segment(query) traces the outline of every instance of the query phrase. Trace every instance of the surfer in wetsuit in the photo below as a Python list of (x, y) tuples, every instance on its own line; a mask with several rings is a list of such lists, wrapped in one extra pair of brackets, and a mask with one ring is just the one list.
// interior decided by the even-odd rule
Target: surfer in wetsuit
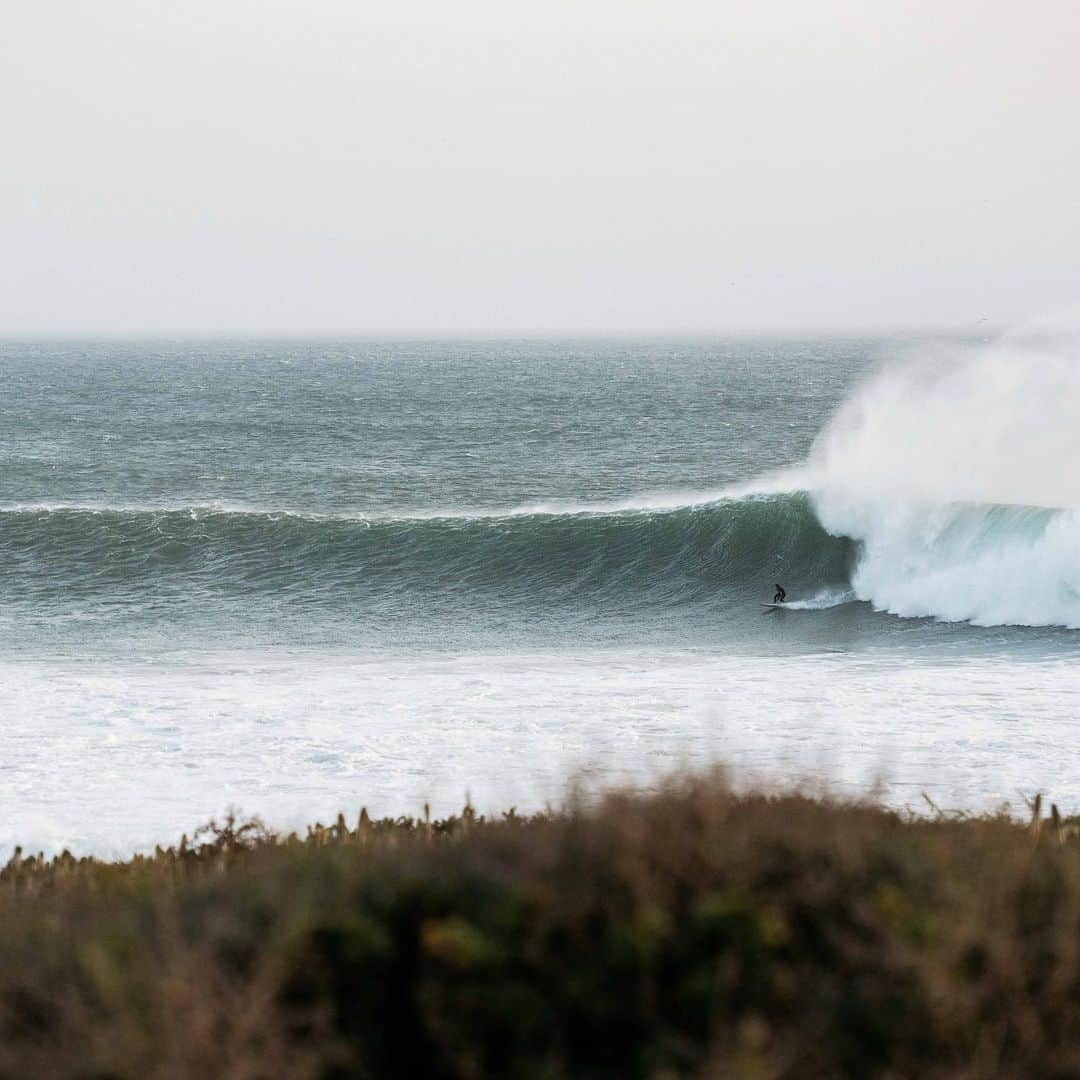
[(783, 603), (786, 599), (786, 592), (780, 584), (775, 584), (776, 592), (773, 599), (773, 603)]

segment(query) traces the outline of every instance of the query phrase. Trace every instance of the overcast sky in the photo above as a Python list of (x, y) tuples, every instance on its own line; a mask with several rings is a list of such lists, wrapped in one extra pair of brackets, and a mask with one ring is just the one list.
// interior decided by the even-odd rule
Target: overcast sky
[(586, 331), (784, 332), (949, 327), (1013, 322), (1080, 299), (1080, 5), (1073, 0), (623, 0), (2, 0), (0, 39), (0, 333), (544, 333)]

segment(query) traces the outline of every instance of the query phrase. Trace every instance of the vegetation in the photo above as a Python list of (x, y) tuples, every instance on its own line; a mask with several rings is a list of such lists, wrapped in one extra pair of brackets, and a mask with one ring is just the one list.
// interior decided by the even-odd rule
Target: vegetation
[(795, 795), (737, 795), (717, 776), (677, 780), (655, 795), (616, 794), (599, 803), (538, 816), (485, 820), (469, 810), (449, 820), (402, 819), (313, 826), (305, 837), (273, 835), (257, 822), (212, 824), (195, 840), (117, 865), (63, 855), (51, 860), (17, 854), (0, 874), (0, 1074), (12, 1077), (531, 1077), (1080, 1076), (1080, 844), (1055, 809), (1046, 823), (1037, 804), (1028, 827), (1003, 814), (973, 819), (904, 817), (877, 807)]

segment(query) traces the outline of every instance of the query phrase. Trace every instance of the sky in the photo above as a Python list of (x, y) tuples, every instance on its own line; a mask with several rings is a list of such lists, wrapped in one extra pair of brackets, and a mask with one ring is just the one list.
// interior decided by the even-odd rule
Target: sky
[(0, 41), (0, 336), (224, 333), (274, 335), (867, 332), (1008, 325), (1080, 300), (1080, 6), (1073, 0), (711, 0), (182, 0), (4, 0)]

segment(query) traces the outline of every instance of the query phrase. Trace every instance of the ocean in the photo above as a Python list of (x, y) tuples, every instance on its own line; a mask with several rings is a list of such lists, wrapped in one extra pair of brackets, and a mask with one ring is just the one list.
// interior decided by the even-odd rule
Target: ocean
[[(1078, 363), (1060, 342), (840, 340), (384, 341), (2, 343), (0, 355), (0, 846), (121, 855), (175, 839), (231, 806), (285, 828), (365, 807), (378, 814), (454, 811), (468, 798), (481, 810), (530, 809), (561, 800), (570, 787), (649, 782), (679, 768), (728, 764), (737, 782), (800, 783), (919, 809), (924, 792), (940, 805), (977, 810), (1043, 792), (1069, 810), (1080, 809), (1080, 760), (1069, 752), (1080, 706), (1080, 569)], [(785, 610), (767, 610), (776, 582), (788, 590)]]

